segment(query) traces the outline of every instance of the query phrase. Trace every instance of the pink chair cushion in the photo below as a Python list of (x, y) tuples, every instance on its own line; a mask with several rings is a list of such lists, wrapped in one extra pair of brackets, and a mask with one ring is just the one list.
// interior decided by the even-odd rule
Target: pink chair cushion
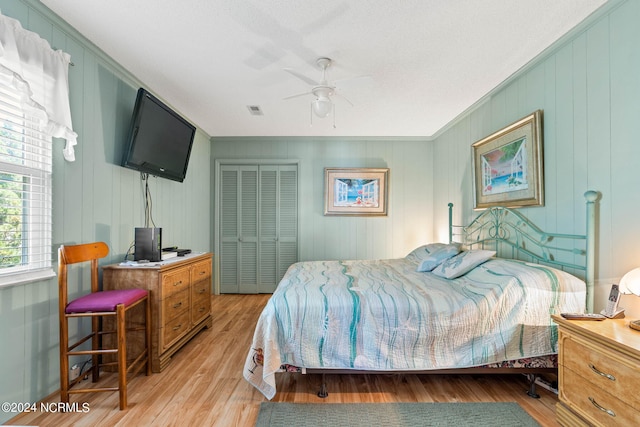
[(72, 301), (67, 306), (65, 312), (68, 314), (73, 313), (98, 312), (115, 311), (117, 305), (122, 304), (128, 306), (143, 298), (148, 295), (148, 291), (141, 289), (125, 289), (121, 290), (114, 290), (104, 291), (88, 294)]

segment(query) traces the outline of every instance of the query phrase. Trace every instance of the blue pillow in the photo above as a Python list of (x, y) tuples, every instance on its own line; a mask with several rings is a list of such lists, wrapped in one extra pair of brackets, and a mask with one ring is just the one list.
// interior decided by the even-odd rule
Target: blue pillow
[(420, 246), (409, 253), (405, 258), (409, 259), (413, 259), (418, 262), (419, 262), (428, 257), (434, 252), (439, 249), (446, 245), (443, 243), (431, 243), (429, 244)]
[(470, 250), (461, 253), (453, 257), (446, 260), (436, 268), (433, 271), (434, 274), (447, 279), (453, 279), (462, 276), (477, 266), (485, 262), (497, 254), (495, 251), (483, 250)]
[(460, 244), (447, 244), (449, 245), (444, 245), (434, 250), (426, 257), (422, 259), (422, 260), (415, 271), (422, 272), (426, 272), (431, 271), (443, 262), (452, 257), (456, 255), (460, 252)]

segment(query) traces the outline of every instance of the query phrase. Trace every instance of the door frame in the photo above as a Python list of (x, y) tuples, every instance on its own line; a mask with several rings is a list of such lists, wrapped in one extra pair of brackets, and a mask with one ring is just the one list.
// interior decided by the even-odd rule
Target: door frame
[[(213, 280), (213, 294), (220, 295), (220, 273), (219, 256), (215, 256), (220, 253), (220, 204), (221, 166), (232, 165), (243, 166), (282, 165), (296, 165), (297, 169), (297, 200), (300, 201), (300, 159), (243, 159), (240, 158), (236, 159), (215, 159), (214, 164), (214, 181), (212, 187), (214, 189), (213, 206), (214, 217), (213, 232), (214, 263)], [(300, 217), (299, 219), (300, 210), (296, 209), (298, 218), (297, 225), (297, 257), (299, 260), (300, 250)]]

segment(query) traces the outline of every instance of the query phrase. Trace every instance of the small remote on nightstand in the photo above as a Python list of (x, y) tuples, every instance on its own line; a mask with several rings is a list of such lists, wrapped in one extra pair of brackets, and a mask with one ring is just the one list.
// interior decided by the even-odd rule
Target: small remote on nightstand
[(562, 317), (568, 320), (592, 320), (597, 321), (606, 319), (605, 315), (594, 313), (561, 313)]

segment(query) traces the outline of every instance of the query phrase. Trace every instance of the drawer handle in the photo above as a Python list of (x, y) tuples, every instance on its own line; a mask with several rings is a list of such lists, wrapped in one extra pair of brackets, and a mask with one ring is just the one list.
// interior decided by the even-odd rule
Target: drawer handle
[(198, 274), (201, 276), (206, 274), (206, 271), (202, 271)]
[(199, 311), (201, 313), (205, 311), (205, 308), (200, 308)]
[(589, 396), (588, 398), (595, 407), (601, 411), (604, 412), (610, 416), (615, 417), (616, 417), (616, 415), (614, 411), (603, 407), (596, 402), (595, 399)]
[(178, 302), (180, 303), (174, 304), (173, 308), (176, 309), (174, 308), (178, 308), (182, 306), (182, 302)]
[(203, 288), (204, 289), (200, 289), (198, 293), (201, 294), (202, 294), (207, 290)]
[(174, 286), (178, 286), (182, 284), (182, 281), (177, 281), (179, 282), (175, 282), (173, 286), (176, 287)]
[(597, 369), (594, 365), (590, 363), (589, 366), (593, 372), (612, 381), (616, 381), (616, 380), (615, 376), (603, 372)]
[(178, 325), (173, 328), (173, 332), (174, 331), (181, 329), (182, 325), (180, 324)]

